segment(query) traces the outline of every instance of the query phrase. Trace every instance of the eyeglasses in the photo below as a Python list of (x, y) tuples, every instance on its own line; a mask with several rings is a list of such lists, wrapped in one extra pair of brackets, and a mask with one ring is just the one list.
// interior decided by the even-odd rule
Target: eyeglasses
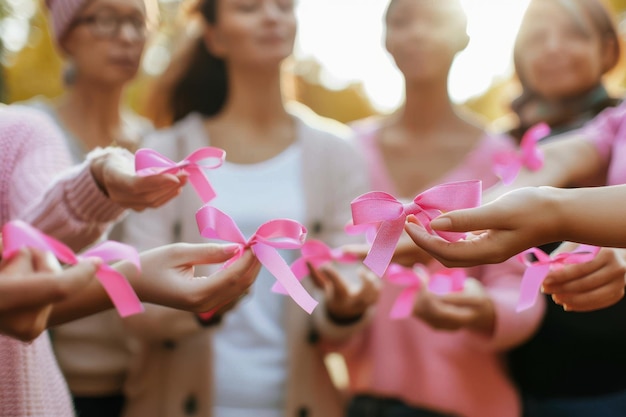
[(112, 39), (119, 36), (121, 28), (125, 25), (129, 26), (133, 30), (134, 34), (138, 39), (143, 40), (147, 37), (149, 29), (149, 25), (146, 19), (135, 16), (121, 16), (109, 13), (102, 13), (81, 17), (74, 20), (73, 26), (83, 25), (87, 25), (95, 36), (104, 39)]

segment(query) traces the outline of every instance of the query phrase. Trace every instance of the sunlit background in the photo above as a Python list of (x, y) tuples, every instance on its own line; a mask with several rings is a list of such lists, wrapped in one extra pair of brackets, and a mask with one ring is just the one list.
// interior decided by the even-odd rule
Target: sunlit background
[[(299, 30), (293, 70), (300, 79), (298, 93), (304, 102), (317, 111), (344, 121), (372, 113), (390, 112), (401, 103), (403, 89), (402, 78), (382, 46), (383, 12), (389, 0), (297, 0)], [(468, 48), (459, 55), (452, 69), (450, 80), (450, 91), (453, 101), (462, 104), (473, 103), (472, 108), (492, 118), (498, 115), (498, 111), (484, 109), (485, 95), (512, 78), (511, 47), (522, 16), (529, 0), (461, 0), (468, 16), (468, 30), (471, 40)], [(3, 56), (5, 102), (24, 99), (36, 94), (54, 95), (60, 92), (60, 69), (62, 64), (51, 45), (39, 0), (0, 0), (0, 38), (3, 48)], [(144, 64), (144, 77), (154, 77), (167, 65), (170, 56), (167, 23), (172, 21), (181, 0), (160, 0), (161, 30), (145, 55)], [(626, 0), (612, 0), (615, 10), (626, 10)], [(337, 97), (341, 94), (346, 100), (326, 99), (322, 97)], [(140, 79), (135, 90), (140, 95)], [(130, 98), (138, 106), (139, 100)]]

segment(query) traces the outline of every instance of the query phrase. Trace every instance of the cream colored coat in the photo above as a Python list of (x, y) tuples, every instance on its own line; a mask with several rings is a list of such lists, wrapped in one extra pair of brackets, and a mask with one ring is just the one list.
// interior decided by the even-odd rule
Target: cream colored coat
[[(148, 312), (127, 321), (135, 336), (135, 354), (127, 385), (128, 406), (123, 417), (210, 417), (212, 412), (211, 397), (213, 382), (211, 348), (211, 329), (200, 327), (192, 314), (149, 305)], [(356, 149), (340, 136), (330, 132), (323, 118), (294, 115), (303, 152), (302, 179), (306, 202), (306, 225), (310, 238), (320, 239), (332, 246), (354, 241), (354, 237), (347, 236), (343, 229), (350, 216), (350, 201), (368, 190), (364, 161)], [(344, 413), (344, 403), (342, 394), (331, 381), (318, 340), (325, 332), (333, 332), (333, 325), (326, 320), (323, 305), (318, 306), (311, 317), (292, 302), (286, 302), (284, 321), (288, 341), (289, 363), (286, 399), (285, 417), (341, 417)], [(202, 203), (187, 186), (182, 195), (162, 208), (132, 215), (127, 222), (127, 242), (144, 249), (178, 240), (190, 242), (202, 242), (196, 227), (194, 213)], [(174, 160), (179, 160), (197, 148), (209, 145), (200, 115), (191, 115), (170, 129), (159, 132), (147, 139), (145, 146), (154, 148)]]

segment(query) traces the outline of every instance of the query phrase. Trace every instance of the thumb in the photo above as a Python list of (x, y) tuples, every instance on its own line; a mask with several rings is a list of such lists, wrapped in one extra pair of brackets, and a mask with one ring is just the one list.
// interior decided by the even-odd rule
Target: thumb
[(88, 258), (62, 271), (58, 276), (58, 281), (61, 292), (61, 297), (64, 298), (80, 290), (94, 278), (96, 273), (102, 262), (102, 260), (98, 258)]
[(430, 227), (435, 230), (441, 231), (460, 232), (470, 232), (496, 228), (497, 221), (496, 213), (490, 207), (488, 203), (487, 205), (475, 208), (455, 210), (441, 215), (436, 218), (430, 223)]
[(234, 244), (227, 244), (227, 245), (211, 243), (201, 243), (197, 244), (187, 243), (177, 243), (176, 258), (179, 265), (184, 265), (188, 264), (193, 265), (222, 263), (230, 259), (241, 251), (240, 245)]

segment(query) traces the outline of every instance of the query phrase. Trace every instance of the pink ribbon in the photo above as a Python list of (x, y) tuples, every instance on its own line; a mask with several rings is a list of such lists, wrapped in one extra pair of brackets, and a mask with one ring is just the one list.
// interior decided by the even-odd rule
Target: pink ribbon
[[(125, 259), (133, 263), (140, 272), (141, 269), (139, 255), (136, 249), (131, 246), (113, 241), (106, 241), (97, 245), (77, 256), (69, 247), (51, 237), (46, 235), (23, 221), (16, 220), (5, 224), (3, 228), (3, 239), (4, 245), (3, 258), (11, 256), (23, 247), (28, 247), (53, 253), (59, 261), (69, 265), (73, 265), (88, 257), (96, 257), (108, 262)], [(124, 276), (106, 263), (102, 263), (96, 272), (96, 276), (104, 288), (120, 315), (124, 317), (143, 312), (144, 308), (132, 287)]]
[(391, 310), (389, 315), (391, 319), (402, 319), (410, 316), (414, 305), (416, 296), (425, 281), (428, 283), (428, 290), (438, 295), (443, 295), (463, 290), (466, 277), (465, 269), (444, 269), (430, 274), (427, 270), (420, 266), (409, 268), (396, 264), (391, 264), (388, 269), (385, 275), (385, 279), (392, 284), (404, 287), (398, 296)]
[(229, 261), (227, 265), (233, 262), (241, 256), (244, 248), (251, 248), (255, 255), (261, 263), (277, 280), (288, 295), (301, 307), (310, 314), (318, 303), (305, 289), (284, 260), (277, 251), (277, 249), (299, 249), (303, 246), (307, 232), (305, 227), (296, 221), (288, 219), (280, 219), (272, 220), (261, 225), (250, 239), (246, 239), (231, 217), (212, 206), (205, 205), (196, 212), (196, 218), (200, 234), (204, 237), (211, 239), (218, 239), (239, 244), (242, 250)]
[(222, 165), (226, 156), (225, 151), (219, 148), (211, 147), (204, 147), (193, 152), (180, 162), (175, 162), (160, 154), (154, 150), (146, 148), (139, 149), (135, 154), (135, 169), (138, 176), (146, 176), (167, 173), (175, 174), (182, 171), (189, 175), (189, 180), (203, 202), (206, 203), (214, 199), (216, 194), (208, 179), (204, 170), (215, 169)]
[(407, 216), (413, 214), (424, 228), (431, 233), (435, 233), (447, 240), (453, 242), (461, 239), (466, 235), (462, 233), (433, 231), (430, 227), (430, 222), (444, 212), (460, 209), (480, 206), (481, 196), (481, 182), (476, 180), (453, 182), (436, 186), (416, 196), (410, 204), (403, 204), (388, 193), (380, 192), (372, 192), (364, 194), (352, 201), (351, 205), (352, 211), (353, 224), (357, 226), (369, 224), (378, 226), (377, 232), (369, 252), (363, 263), (379, 276), (383, 276), (391, 260), (396, 246), (403, 231)]
[[(306, 263), (310, 263), (314, 268), (318, 268), (323, 265), (334, 261), (335, 262), (346, 264), (358, 262), (359, 258), (355, 255), (346, 253), (339, 248), (332, 249), (323, 242), (315, 239), (311, 239), (304, 242), (301, 251), (301, 257), (297, 259), (292, 263), (290, 268), (296, 278), (301, 280), (310, 273)], [(284, 288), (278, 280), (273, 286), (272, 291), (282, 294), (287, 294)]]
[(537, 145), (539, 140), (547, 136), (550, 132), (549, 126), (545, 123), (540, 123), (529, 128), (523, 136), (520, 145), (519, 150), (498, 152), (494, 156), (494, 172), (502, 181), (506, 185), (511, 184), (515, 179), (523, 166), (533, 171), (539, 170), (543, 166), (544, 160), (543, 154)]
[[(560, 253), (550, 256), (538, 248), (531, 248), (517, 255), (517, 259), (524, 263), (527, 267), (522, 278), (520, 290), (520, 295), (517, 307), (518, 312), (525, 310), (531, 307), (535, 304), (541, 289), (541, 285), (551, 269), (562, 268), (564, 265), (588, 262), (594, 259), (600, 249), (599, 247), (587, 245), (580, 245), (577, 249), (571, 252)], [(535, 261), (529, 261), (528, 255), (533, 255), (538, 259)]]

